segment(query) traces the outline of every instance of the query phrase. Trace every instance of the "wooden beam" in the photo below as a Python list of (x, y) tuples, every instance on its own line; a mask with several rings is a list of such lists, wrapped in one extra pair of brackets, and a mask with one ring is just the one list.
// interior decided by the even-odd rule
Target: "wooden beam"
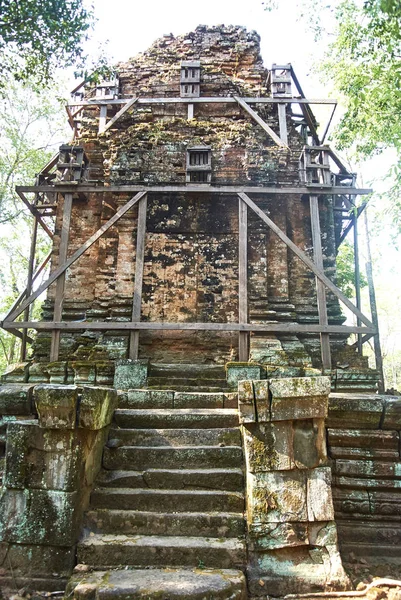
[(107, 104), (106, 106), (105, 104), (100, 106), (99, 124), (98, 131), (99, 134), (104, 132), (106, 127), (107, 115)]
[(245, 193), (238, 194), (247, 204), (269, 227), (300, 259), (326, 286), (331, 291), (355, 314), (360, 317), (361, 321), (369, 327), (373, 327), (372, 323), (352, 303), (331, 281), (315, 264), (312, 260), (289, 239), (286, 235)]
[[(354, 281), (355, 291), (356, 305), (361, 311), (361, 299), (360, 276), (359, 249), (358, 230), (358, 219), (357, 214), (353, 213), (353, 223), (354, 227), (353, 231), (354, 235)], [(361, 356), (362, 354), (362, 348), (363, 342), (361, 334), (358, 334), (357, 341), (358, 351)], [(357, 318), (357, 325), (359, 326), (361, 323), (359, 318)]]
[[(23, 337), (23, 333), (22, 333), (17, 329), (12, 328), (8, 328), (6, 331), (9, 333), (22, 340), (24, 339)], [(26, 338), (27, 342), (32, 343), (33, 343), (34, 340), (29, 336), (27, 334)], [(16, 325), (18, 325), (18, 322), (16, 322)], [(26, 330), (24, 329), (23, 331), (27, 331), (27, 328)]]
[(280, 138), (287, 146), (288, 144), (288, 132), (287, 128), (286, 111), (286, 105), (284, 104), (279, 104), (278, 107), (279, 128), (280, 130)]
[[(324, 267), (323, 262), (323, 257), (321, 241), (321, 235), (319, 213), (318, 200), (317, 196), (310, 195), (310, 207), (311, 225), (313, 248), (314, 262), (317, 268), (323, 272)], [(319, 322), (322, 326), (328, 325), (328, 319), (325, 287), (322, 281), (316, 275), (317, 306), (318, 308)], [(329, 334), (325, 333), (320, 333), (322, 365), (323, 372), (331, 370), (331, 356)]]
[[(233, 96), (217, 97), (203, 97), (196, 98), (166, 97), (140, 97), (137, 101), (138, 104), (187, 104), (191, 103), (195, 104), (206, 103), (210, 104), (215, 103), (224, 104), (236, 102)], [(272, 104), (289, 103), (300, 104), (336, 105), (338, 100), (332, 99), (308, 99), (304, 97), (295, 97), (283, 98), (261, 97), (241, 97), (246, 102), (256, 104)], [(97, 99), (71, 103), (69, 106), (94, 107), (104, 104), (109, 105), (117, 105), (126, 104), (133, 99), (116, 99), (104, 100)]]
[(308, 194), (329, 195), (344, 195), (345, 191), (349, 195), (366, 195), (371, 193), (373, 189), (367, 188), (346, 188), (343, 186), (333, 186), (335, 187), (324, 186), (320, 187), (315, 185), (310, 187), (305, 186), (289, 187), (268, 187), (246, 186), (214, 186), (206, 184), (172, 185), (157, 185), (153, 186), (135, 185), (121, 185), (99, 186), (85, 184), (69, 185), (61, 185), (25, 186), (16, 186), (16, 191), (27, 193), (53, 192), (58, 191), (61, 193), (71, 192), (96, 193), (129, 193), (141, 191), (147, 193), (157, 192), (178, 193), (195, 193), (199, 194), (206, 193), (230, 194), (235, 195), (239, 193), (254, 193), (260, 195), (279, 195), (284, 194), (289, 195), (293, 194), (300, 195)]
[[(17, 188), (20, 186), (16, 186), (16, 192), (30, 212), (36, 218), (38, 222), (50, 238), (53, 239), (54, 235), (43, 220), (40, 213), (29, 201), (24, 195), (22, 191)], [(37, 191), (41, 191), (40, 186), (33, 186), (36, 187), (40, 187)], [(53, 193), (55, 190), (53, 187)]]
[(129, 210), (140, 200), (146, 192), (139, 192), (117, 211), (115, 215), (112, 217), (95, 233), (69, 258), (52, 273), (49, 278), (16, 309), (9, 317), (10, 321), (19, 316), (24, 310), (28, 306), (41, 294), (62, 274), (85, 252), (112, 226)]
[[(350, 221), (348, 225), (346, 227), (341, 235), (338, 246), (339, 247), (346, 237), (352, 228), (354, 224), (354, 221), (351, 215), (350, 217)], [(357, 219), (360, 216), (367, 206), (368, 202), (364, 202), (364, 204), (360, 205), (357, 209)]]
[[(28, 265), (28, 269), (26, 289), (26, 294), (28, 295), (32, 292), (33, 275), (36, 251), (37, 236), (38, 228), (38, 222), (36, 218), (34, 218), (31, 241), (29, 258)], [(22, 362), (26, 360), (26, 355), (28, 331), (23, 329), (21, 346), (20, 358)], [(24, 312), (23, 321), (29, 321), (30, 313), (30, 307), (27, 307)]]
[[(136, 251), (135, 276), (132, 313), (132, 322), (140, 321), (141, 313), (143, 278), (146, 229), (147, 201), (147, 195), (145, 195), (139, 200), (138, 211), (137, 236)], [(129, 358), (135, 361), (138, 357), (139, 349), (139, 330), (135, 330), (130, 332), (129, 349)]]
[[(65, 194), (63, 209), (63, 217), (58, 256), (59, 258), (59, 263), (63, 264), (67, 259), (72, 208), (72, 203), (73, 197), (71, 193)], [(65, 277), (65, 271), (57, 278), (54, 305), (54, 321), (60, 321), (62, 316), (62, 311), (64, 299)], [(58, 361), (59, 357), (60, 334), (60, 330), (53, 330), (52, 334), (50, 352), (50, 362)], [(25, 309), (29, 311), (29, 306)]]
[[(27, 287), (18, 297), (8, 311), (3, 320), (8, 320), (10, 316), (14, 311), (20, 303), (27, 295)], [(47, 265), (51, 258), (52, 252), (49, 253), (35, 273), (32, 278), (32, 283), (34, 282)], [(27, 340), (31, 342), (32, 340)]]
[(105, 132), (113, 126), (120, 117), (124, 114), (137, 102), (138, 98), (139, 97), (134, 97), (129, 100), (105, 126), (103, 130), (103, 134)]
[(240, 331), (306, 333), (324, 333), (347, 334), (354, 333), (375, 334), (377, 330), (373, 327), (362, 327), (338, 325), (332, 325), (322, 326), (318, 324), (311, 324), (303, 325), (295, 323), (283, 323), (251, 324), (229, 323), (197, 323), (189, 322), (183, 323), (157, 322), (133, 321), (119, 322), (105, 321), (101, 322), (81, 321), (59, 322), (51, 322), (43, 321), (39, 322), (31, 321), (27, 322), (3, 321), (0, 326), (6, 330), (17, 327), (22, 328), (30, 328), (42, 331), (57, 329), (64, 331), (88, 330), (109, 331), (153, 330), (202, 331)]
[[(239, 303), (239, 323), (248, 323), (248, 281), (247, 244), (248, 239), (247, 230), (247, 206), (240, 197), (239, 200), (239, 247), (238, 251), (239, 277), (238, 285)], [(239, 362), (247, 362), (249, 357), (248, 338), (247, 332), (239, 332)]]
[(281, 140), (273, 130), (253, 109), (241, 98), (235, 95), (234, 98), (241, 107), (253, 118), (255, 122), (259, 124), (264, 130), (273, 140), (276, 144), (282, 147), (288, 148), (287, 144)]

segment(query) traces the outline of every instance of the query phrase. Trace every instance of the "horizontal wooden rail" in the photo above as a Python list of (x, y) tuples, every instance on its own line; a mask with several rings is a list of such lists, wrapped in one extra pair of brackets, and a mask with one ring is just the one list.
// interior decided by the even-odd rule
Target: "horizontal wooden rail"
[[(138, 98), (137, 104), (179, 104), (222, 103), (236, 103), (235, 97), (227, 96), (220, 97), (200, 97), (196, 98), (166, 97), (146, 97)], [(303, 97), (280, 98), (264, 97), (241, 97), (241, 99), (248, 103), (253, 103), (278, 104), (282, 103), (307, 104), (336, 105), (338, 100), (332, 99), (307, 99)], [(102, 105), (121, 105), (130, 102), (133, 98), (127, 98), (123, 99), (113, 99), (107, 100), (97, 99), (78, 102), (71, 102), (70, 106), (78, 107), (79, 106), (86, 107)]]
[(52, 192), (69, 193), (79, 192), (88, 193), (115, 193), (119, 192), (123, 193), (142, 192), (151, 193), (155, 192), (188, 193), (204, 193), (235, 194), (242, 193), (263, 195), (290, 194), (294, 194), (301, 195), (305, 194), (324, 195), (367, 195), (373, 192), (371, 188), (360, 188), (340, 186), (329, 187), (325, 186), (316, 186), (280, 187), (232, 186), (214, 186), (206, 184), (190, 185), (158, 185), (154, 186), (134, 185), (122, 185), (98, 186), (85, 184), (69, 185), (61, 184), (55, 185), (29, 186), (16, 186), (16, 191), (24, 193)]
[(201, 323), (185, 322), (181, 323), (161, 322), (115, 322), (101, 321), (95, 322), (81, 321), (41, 322), (27, 321), (23, 322), (5, 321), (0, 323), (4, 330), (17, 327), (23, 329), (30, 328), (42, 331), (51, 330), (89, 330), (112, 331), (151, 330), (172, 330), (183, 331), (187, 330), (212, 331), (221, 331), (274, 332), (351, 334), (356, 333), (374, 334), (377, 330), (373, 327), (365, 327), (338, 325), (330, 325), (324, 326), (317, 324), (302, 325), (294, 323), (268, 323), (264, 324), (232, 323)]

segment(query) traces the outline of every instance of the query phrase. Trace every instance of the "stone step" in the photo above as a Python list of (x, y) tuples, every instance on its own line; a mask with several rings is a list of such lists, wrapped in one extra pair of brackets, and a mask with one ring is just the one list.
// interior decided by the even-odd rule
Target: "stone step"
[[(233, 391), (226, 386), (218, 385), (214, 386), (210, 385), (194, 385), (192, 389), (198, 392), (216, 393), (224, 391)], [(153, 389), (162, 390), (171, 390), (171, 386), (166, 378), (166, 383), (162, 383), (156, 386), (148, 385), (149, 389)], [(187, 392), (191, 387), (184, 383), (180, 384), (174, 383), (174, 392)]]
[(173, 376), (183, 378), (195, 378), (193, 377), (212, 379), (214, 378), (219, 379), (225, 379), (225, 365), (201, 364), (194, 364), (176, 363), (172, 364), (156, 363), (150, 363), (149, 374), (152, 377), (166, 377)]
[(77, 562), (94, 566), (98, 569), (117, 567), (121, 565), (140, 567), (206, 567), (226, 569), (236, 567), (243, 567), (246, 561), (246, 553), (245, 542), (236, 538), (219, 539), (213, 538), (170, 536), (138, 536), (94, 534), (84, 538), (77, 546)]
[(90, 505), (92, 509), (102, 508), (128, 510), (157, 511), (168, 512), (172, 511), (183, 512), (192, 511), (196, 512), (223, 511), (243, 513), (244, 507), (244, 498), (242, 493), (236, 492), (201, 490), (182, 490), (148, 489), (98, 488), (92, 491)]
[[(163, 390), (159, 389), (131, 389), (125, 392), (119, 391), (119, 408), (138, 409), (171, 409), (176, 408), (180, 409), (193, 408), (237, 408), (237, 397), (232, 394), (225, 394), (221, 391), (217, 392), (202, 392), (198, 390), (184, 392), (168, 389)], [(228, 402), (235, 403), (230, 405)]]
[(241, 436), (238, 428), (218, 428), (209, 430), (205, 429), (134, 429), (112, 428), (109, 434), (109, 440), (118, 440), (125, 446), (188, 446), (192, 445), (203, 446), (209, 445), (216, 446), (241, 446)]
[(109, 571), (99, 571), (83, 576), (74, 576), (70, 582), (67, 592), (70, 599), (73, 593), (75, 600), (88, 600), (88, 589), (93, 591), (98, 600), (202, 600), (208, 599), (221, 600), (243, 600), (247, 598), (245, 577), (240, 570), (228, 570), (198, 569), (194, 570), (176, 569), (146, 569), (130, 570), (125, 569)]
[(199, 536), (221, 538), (241, 536), (245, 534), (245, 522), (242, 514), (226, 512), (179, 512), (153, 512), (136, 510), (98, 509), (87, 512), (85, 516), (85, 526), (94, 533), (113, 534), (142, 535), (150, 534), (155, 535)]
[(118, 448), (104, 448), (103, 465), (106, 469), (122, 469), (135, 470), (151, 468), (163, 467), (176, 469), (183, 468), (209, 468), (238, 467), (242, 465), (242, 449), (237, 446), (218, 447), (214, 446), (184, 446), (176, 448), (167, 446), (153, 447), (139, 447), (122, 446)]
[(102, 470), (97, 479), (97, 485), (104, 487), (141, 488), (145, 487), (157, 489), (202, 489), (236, 491), (242, 491), (244, 478), (241, 468), (211, 469), (205, 469), (149, 469), (144, 471)]
[(237, 409), (175, 409), (171, 410), (167, 409), (117, 409), (114, 414), (114, 420), (117, 426), (124, 428), (137, 428), (141, 429), (158, 428), (162, 429), (173, 428), (186, 428), (190, 429), (207, 428), (224, 428), (237, 427), (239, 424)]
[(172, 389), (176, 391), (177, 387), (186, 389), (193, 388), (197, 389), (200, 387), (205, 388), (213, 388), (219, 390), (223, 390), (227, 388), (227, 383), (226, 379), (219, 379), (211, 378), (213, 379), (201, 378), (191, 378), (170, 376), (164, 377), (158, 377), (148, 376), (147, 383), (148, 387), (155, 388), (167, 386), (167, 389)]

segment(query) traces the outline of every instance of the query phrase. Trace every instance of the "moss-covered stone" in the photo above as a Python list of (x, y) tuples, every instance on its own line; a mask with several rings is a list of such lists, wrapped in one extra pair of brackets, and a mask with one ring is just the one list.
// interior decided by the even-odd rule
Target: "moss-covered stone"
[(77, 492), (70, 493), (61, 491), (47, 490), (15, 490), (3, 488), (0, 493), (0, 540), (12, 543), (27, 544), (44, 544), (54, 546), (71, 546), (77, 541), (80, 524), (79, 497)]
[(79, 412), (78, 427), (87, 429), (98, 430), (103, 428), (110, 424), (112, 420), (114, 412), (118, 405), (117, 391), (111, 388), (91, 387), (84, 387), (82, 393)]
[(118, 390), (140, 389), (146, 386), (148, 370), (148, 362), (141, 360), (120, 360), (115, 363), (114, 387)]
[(234, 388), (236, 387), (239, 381), (246, 380), (261, 379), (264, 373), (263, 368), (259, 364), (253, 363), (230, 362), (226, 364), (227, 383), (229, 387)]
[(0, 386), (0, 415), (29, 415), (33, 413), (32, 393), (33, 389), (33, 385), (21, 384), (8, 384)]
[(74, 429), (76, 424), (78, 393), (78, 388), (75, 386), (60, 386), (49, 384), (35, 386), (34, 394), (35, 402), (39, 418), (39, 425), (44, 428), (65, 429)]
[(252, 473), (276, 470), (288, 470), (294, 468), (293, 449), (293, 431), (291, 422), (280, 422), (276, 423), (267, 423), (249, 424), (243, 427), (245, 456), (246, 458), (247, 470)]

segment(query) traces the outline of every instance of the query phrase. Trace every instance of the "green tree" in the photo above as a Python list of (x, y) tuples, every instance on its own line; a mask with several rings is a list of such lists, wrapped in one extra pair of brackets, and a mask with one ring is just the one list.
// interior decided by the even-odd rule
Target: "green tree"
[(34, 82), (42, 86), (48, 83), (57, 67), (64, 67), (83, 63), (84, 59), (83, 43), (87, 39), (88, 33), (93, 24), (93, 11), (85, 8), (83, 0), (0, 0), (0, 90), (11, 75), (17, 80)]
[[(2, 142), (0, 149), (0, 314), (4, 315), (21, 292), (25, 289), (32, 227), (32, 217), (15, 193), (15, 185), (28, 185), (34, 183), (36, 175), (48, 161), (68, 135), (65, 125), (63, 105), (58, 98), (58, 90), (54, 87), (43, 93), (39, 93), (31, 86), (11, 82), (4, 90), (3, 100), (0, 104), (0, 135)], [(0, 373), (9, 364), (19, 359), (19, 341), (12, 335), (0, 329)], [(39, 229), (36, 263), (40, 263), (49, 250), (50, 244), (47, 235), (41, 233)]]

